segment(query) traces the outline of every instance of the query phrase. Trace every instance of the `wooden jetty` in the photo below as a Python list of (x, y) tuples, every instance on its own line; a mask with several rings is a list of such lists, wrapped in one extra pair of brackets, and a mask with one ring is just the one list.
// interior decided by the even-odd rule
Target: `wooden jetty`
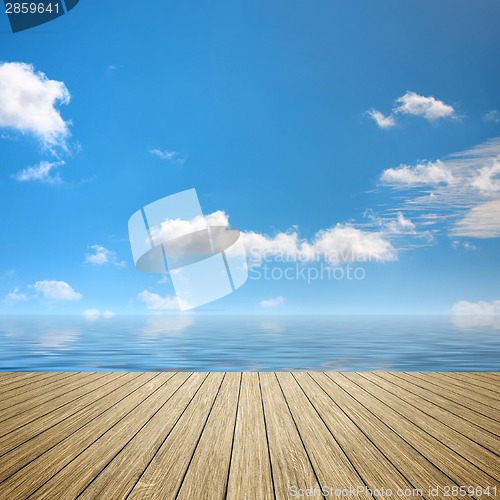
[(430, 499), (471, 498), (486, 500), (500, 497), (500, 373), (344, 372), (275, 372), (253, 373), (119, 372), (107, 373), (1, 372), (0, 377), (0, 499), (149, 499), (243, 499), (420, 498)]

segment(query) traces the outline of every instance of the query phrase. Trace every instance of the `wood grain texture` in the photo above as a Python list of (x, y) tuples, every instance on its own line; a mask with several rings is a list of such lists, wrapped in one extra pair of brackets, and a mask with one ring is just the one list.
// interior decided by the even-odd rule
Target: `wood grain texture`
[(274, 498), (272, 472), (267, 441), (266, 427), (257, 373), (243, 373), (233, 447), (227, 493), (227, 498), (255, 498), (270, 499)]
[[(461, 373), (406, 373), (396, 372), (324, 373), (187, 373), (183, 372), (117, 373), (0, 373), (0, 499), (143, 499), (270, 500), (293, 498), (376, 498), (424, 498), (428, 500), (457, 498), (500, 499), (500, 374), (487, 372)], [(473, 492), (446, 495), (444, 488), (456, 486), (490, 487), (490, 495)], [(440, 488), (438, 493), (429, 494), (429, 488)]]

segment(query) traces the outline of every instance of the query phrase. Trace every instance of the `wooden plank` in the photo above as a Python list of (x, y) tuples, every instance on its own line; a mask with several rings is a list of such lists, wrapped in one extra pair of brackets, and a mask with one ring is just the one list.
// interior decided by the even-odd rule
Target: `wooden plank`
[(457, 392), (461, 395), (482, 403), (495, 409), (498, 409), (500, 401), (497, 400), (488, 395), (484, 395), (479, 392), (472, 389), (465, 383), (452, 383), (438, 373), (433, 372), (423, 374), (421, 373), (415, 374), (416, 377), (434, 383), (439, 387), (451, 390)]
[[(319, 491), (321, 488), (297, 429), (290, 413), (276, 377), (274, 373), (260, 373), (261, 392), (267, 429), (276, 500), (288, 498), (296, 491), (303, 490)], [(322, 495), (309, 495), (314, 498)]]
[(491, 419), (498, 421), (498, 410), (460, 394), (458, 392), (443, 388), (440, 387), (435, 384), (417, 376), (414, 372), (406, 373), (398, 372), (396, 376), (401, 377), (415, 385), (434, 393), (439, 393), (439, 395), (459, 405), (463, 406)]
[[(398, 498), (413, 498), (413, 494), (406, 494), (405, 490), (413, 491), (414, 487), (401, 473), (397, 468), (370, 439), (370, 436), (364, 433), (349, 417), (338, 403), (327, 397), (314, 379), (307, 373), (296, 373), (292, 375), (303, 392), (338, 443), (361, 478), (344, 485), (347, 487), (352, 486), (356, 487), (365, 485), (372, 491), (376, 490), (380, 491), (390, 489), (395, 492), (402, 491)], [(327, 460), (326, 456), (319, 459)], [(301, 406), (297, 406), (300, 412)], [(308, 451), (310, 446), (306, 445)], [(372, 466), (377, 463), (377, 467)], [(329, 484), (333, 484), (332, 479)], [(343, 483), (338, 483), (340, 487)]]
[[(110, 411), (103, 413), (18, 471), (0, 484), (0, 498), (25, 498), (35, 493), (36, 498), (75, 498), (74, 489), (77, 479), (70, 475), (71, 480), (64, 480), (66, 471), (75, 473), (73, 467), (67, 468), (68, 464), (76, 464), (75, 460), (92, 444), (101, 437), (107, 434), (109, 438), (102, 443), (109, 443), (113, 438), (114, 428), (122, 419), (133, 411), (148, 398), (155, 394), (155, 391), (165, 383), (167, 377), (174, 375), (153, 373), (146, 376), (147, 380), (140, 388), (115, 405)], [(85, 466), (78, 471), (80, 475), (93, 471), (93, 461), (99, 457), (93, 456), (86, 461)], [(140, 418), (133, 422), (137, 425), (143, 424)], [(107, 453), (105, 444), (101, 449), (101, 453)]]
[[(109, 429), (104, 433), (73, 460), (64, 467), (40, 488), (36, 492), (36, 499), (74, 499), (84, 490), (100, 471), (112, 460), (165, 404), (189, 377), (190, 373), (162, 373), (137, 392), (147, 396), (114, 425), (99, 427)], [(80, 441), (73, 437), (68, 440), (68, 445), (73, 452), (75, 445), (80, 446)], [(147, 385), (152, 385), (148, 389)]]
[(458, 373), (455, 372), (451, 373), (443, 373), (443, 376), (447, 379), (453, 381), (457, 381), (459, 386), (463, 386), (463, 383), (472, 388), (479, 388), (473, 390), (479, 390), (482, 394), (491, 395), (492, 397), (499, 398), (500, 396), (500, 389), (499, 384), (492, 381), (486, 381), (474, 376), (475, 375), (471, 374)]
[(34, 381), (37, 381), (54, 375), (57, 373), (41, 372), (38, 373), (34, 372), (28, 372), (24, 373), (17, 373), (11, 377), (2, 378), (0, 381), (0, 394), (3, 394), (9, 390), (27, 386)]
[[(393, 407), (407, 418), (411, 414), (410, 420), (425, 429), (432, 428), (434, 436), (439, 438), (442, 432), (444, 437), (441, 441), (449, 446), (458, 442), (463, 443), (472, 454), (477, 447), (482, 454), (481, 446), (491, 451), (487, 455), (488, 463), (495, 454), (495, 450), (500, 450), (500, 438), (494, 434), (431, 403), (418, 395), (412, 393), (399, 385), (395, 385), (384, 378), (382, 374), (364, 373), (359, 375), (377, 386), (370, 385), (367, 389), (374, 395), (388, 404), (401, 400), (408, 404)], [(479, 447), (470, 444), (469, 440), (480, 445)], [(424, 415), (431, 417), (427, 419)]]
[(227, 499), (270, 499), (274, 498), (271, 469), (262, 402), (260, 392), (258, 374), (245, 372), (242, 376), (242, 381), (235, 432), (233, 451), (231, 461), (227, 493)]
[(227, 373), (192, 458), (177, 497), (189, 499), (194, 498), (202, 500), (223, 500), (226, 496), (226, 488), (232, 449), (241, 380), (241, 373)]
[(104, 373), (90, 373), (80, 377), (80, 376), (63, 386), (48, 394), (38, 395), (30, 400), (21, 403), (11, 407), (0, 410), (0, 423), (2, 423), (2, 431), (4, 430), (5, 426), (4, 422), (16, 416), (28, 411), (32, 412), (36, 408), (41, 407), (48, 402), (55, 403), (59, 401), (65, 401), (68, 397), (72, 397), (76, 393), (90, 383), (101, 378), (104, 378), (110, 375)]
[[(107, 374), (102, 377), (95, 377), (77, 391), (75, 391), (65, 396), (64, 399), (59, 398), (53, 402), (50, 401), (42, 405), (37, 406), (30, 411), (26, 410), (25, 412), (1, 423), (1, 430), (0, 443), (3, 443), (4, 437), (13, 432), (20, 433), (20, 429), (25, 426), (31, 424), (29, 429), (38, 429), (39, 418), (46, 417), (50, 420), (53, 416), (58, 415), (58, 410), (65, 412), (69, 410), (70, 414), (74, 413), (73, 409), (78, 400), (84, 403), (83, 397), (89, 393), (95, 391), (121, 375), (119, 374)], [(4, 451), (0, 445), (0, 452)]]
[(5, 397), (0, 402), (0, 410), (7, 409), (34, 398), (51, 392), (61, 387), (65, 386), (70, 382), (78, 379), (77, 374), (65, 373), (61, 373), (48, 379), (44, 379), (23, 387), (4, 393)]
[(39, 419), (36, 426), (26, 426), (19, 431), (10, 434), (1, 440), (1, 447), (4, 451), (0, 458), (0, 482), (6, 479), (75, 432), (82, 428), (95, 418), (105, 412), (111, 410), (113, 406), (150, 380), (151, 375), (130, 373), (126, 373), (107, 384), (85, 398), (85, 406), (71, 408), (76, 410), (63, 420), (56, 419), (53, 426), (53, 414), (46, 417), (51, 420), (46, 424), (43, 419)]
[(381, 418), (376, 416), (351, 395), (324, 373), (309, 373), (318, 385), (342, 410), (369, 439), (413, 486), (418, 490), (426, 491), (430, 488), (442, 488), (447, 485), (454, 484), (443, 472), (398, 434)]
[[(278, 373), (277, 377), (288, 407), (317, 476), (320, 484), (324, 487), (342, 490), (349, 490), (349, 486), (367, 486), (365, 482), (349, 459), (346, 453), (320, 417), (294, 378), (291, 373)], [(359, 496), (357, 492), (338, 495), (343, 498), (372, 498), (371, 494), (365, 489)]]
[(182, 386), (130, 441), (96, 476), (79, 496), (79, 500), (93, 500), (97, 498), (114, 499), (123, 499), (127, 497), (159, 449), (194, 396), (200, 388), (208, 374), (205, 373), (193, 373)]
[[(437, 433), (435, 421), (428, 429), (433, 434), (431, 435), (399, 413), (402, 409), (406, 413), (403, 400), (393, 400), (393, 404), (397, 407), (398, 411), (394, 410), (391, 406), (373, 396), (369, 391), (355, 383), (351, 378), (359, 380), (354, 373), (349, 373), (349, 378), (343, 374), (327, 374), (333, 379), (375, 415), (379, 417), (396, 432), (400, 435), (424, 456), (441, 470), (458, 485), (472, 485), (484, 487), (500, 487), (500, 483), (469, 461), (465, 460), (463, 456), (447, 446), (433, 435)], [(453, 446), (461, 450), (459, 452), (467, 453), (466, 445), (460, 443)], [(364, 387), (368, 386), (369, 382), (365, 379), (360, 379)], [(480, 461), (484, 462), (484, 449)], [(439, 433), (440, 437), (445, 437), (444, 433)], [(386, 401), (393, 398), (385, 397)], [(421, 425), (429, 425), (427, 422)]]
[[(379, 491), (391, 488), (394, 498), (422, 497), (428, 500), (445, 498), (443, 486), (465, 485), (500, 488), (500, 415), (494, 399), (500, 384), (500, 376), (495, 373), (408, 374), (404, 373), (229, 373), (110, 373), (21, 374), (13, 372), (0, 375), (10, 392), (0, 390), (0, 405), (8, 403), (13, 413), (0, 424), (0, 498), (88, 499), (223, 499), (346, 498), (373, 497), (379, 500), (390, 498)], [(471, 399), (483, 396), (489, 386), (493, 388), (489, 404)], [(439, 495), (428, 495), (429, 488), (440, 486)], [(328, 491), (351, 490), (327, 496), (320, 491)], [(485, 500), (486, 496), (475, 493), (474, 499)]]
[(478, 377), (488, 380), (492, 380), (496, 382), (498, 387), (498, 385), (500, 381), (500, 373), (498, 372), (468, 372), (466, 373), (471, 373)]
[(219, 372), (213, 372), (208, 375), (201, 388), (196, 394), (149, 464), (129, 495), (127, 500), (133, 500), (139, 498), (151, 500), (160, 499), (175, 499), (197, 444), (223, 381), (224, 374)]
[(500, 436), (500, 423), (469, 408), (446, 398), (437, 393), (422, 388), (412, 383), (398, 373), (379, 373), (378, 375), (393, 384), (408, 391), (410, 393), (418, 396), (433, 404), (458, 416), (468, 421), (497, 436)]

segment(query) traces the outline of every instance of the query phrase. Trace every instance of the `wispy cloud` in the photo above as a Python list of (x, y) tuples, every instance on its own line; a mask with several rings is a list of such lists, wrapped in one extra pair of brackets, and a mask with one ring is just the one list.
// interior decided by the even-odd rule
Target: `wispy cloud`
[(23, 133), (31, 133), (42, 141), (43, 145), (49, 148), (60, 147), (65, 148), (67, 139), (70, 133), (69, 128), (70, 122), (63, 119), (59, 111), (59, 106), (70, 102), (70, 93), (63, 82), (48, 79), (44, 73), (35, 71), (34, 67), (28, 64), (15, 62), (9, 63), (0, 63), (0, 127), (7, 127)]
[(486, 113), (483, 116), (484, 121), (498, 123), (500, 122), (500, 114), (498, 110), (491, 110)]
[(166, 161), (170, 162), (174, 164), (181, 165), (184, 163), (185, 159), (180, 157), (180, 153), (175, 151), (171, 151), (154, 148), (149, 150), (150, 154), (159, 158)]
[(393, 115), (385, 116), (383, 113), (373, 108), (367, 112), (375, 121), (380, 128), (391, 128), (396, 126), (396, 121)]
[(19, 293), (19, 289), (15, 287), (14, 291), (8, 293), (8, 294), (5, 298), (5, 302), (9, 305), (14, 305), (20, 302), (24, 302), (28, 300), (28, 298), (26, 294)]
[(431, 122), (446, 118), (456, 118), (457, 116), (453, 107), (431, 96), (428, 97), (420, 95), (414, 92), (407, 91), (405, 95), (396, 99), (393, 105), (391, 113), (387, 116), (374, 108), (368, 111), (369, 116), (371, 116), (380, 128), (390, 128), (396, 125), (396, 117), (399, 115), (406, 115), (419, 116)]
[(410, 215), (413, 222), (420, 227), (434, 228), (455, 236), (488, 238), (500, 236), (500, 138), (495, 138), (468, 150), (450, 155), (440, 160), (421, 162), (413, 166), (403, 165), (385, 170), (380, 176), (381, 184), (390, 187), (401, 201), (401, 205), (390, 210), (399, 211)]
[(104, 264), (111, 263), (117, 267), (126, 267), (126, 261), (120, 261), (115, 251), (109, 250), (99, 244), (89, 246), (93, 253), (89, 253), (85, 255), (85, 263), (99, 266)]
[(122, 66), (118, 64), (110, 64), (107, 69), (108, 72), (114, 72), (120, 69)]
[(468, 241), (463, 241), (455, 240), (453, 241), (452, 242), (452, 246), (455, 250), (456, 249), (462, 248), (469, 251), (476, 250), (477, 247), (472, 243)]
[(58, 184), (62, 183), (62, 179), (61, 179), (57, 168), (66, 163), (63, 161), (53, 162), (41, 161), (39, 165), (31, 167), (29, 167), (18, 172), (11, 177), (20, 182), (37, 182), (49, 184)]
[(260, 306), (264, 308), (275, 308), (283, 304), (285, 300), (283, 296), (278, 296), (276, 297), (263, 300), (260, 302)]
[(145, 290), (138, 294), (138, 298), (147, 305), (148, 310), (157, 311), (179, 311), (179, 306), (178, 299), (174, 296), (169, 296), (163, 297), (157, 294)]

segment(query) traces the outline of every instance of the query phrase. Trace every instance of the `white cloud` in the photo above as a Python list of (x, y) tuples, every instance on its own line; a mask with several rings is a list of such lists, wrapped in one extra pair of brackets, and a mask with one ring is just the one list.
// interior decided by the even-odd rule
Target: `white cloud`
[(393, 111), (396, 113), (411, 114), (409, 115), (421, 116), (430, 121), (433, 121), (442, 118), (451, 118), (456, 116), (454, 108), (440, 100), (438, 100), (433, 97), (427, 97), (419, 95), (414, 92), (408, 91), (405, 95), (397, 99), (396, 99)]
[(483, 116), (484, 121), (488, 121), (496, 123), (499, 123), (500, 121), (500, 114), (498, 110), (491, 110), (486, 113)]
[[(94, 321), (98, 320), (101, 316), (101, 312), (97, 309), (93, 308), (85, 310), (82, 314), (82, 316), (86, 319), (90, 321)], [(116, 316), (114, 312), (107, 310), (102, 313), (102, 317), (106, 319), (110, 319)]]
[(438, 160), (435, 162), (429, 162), (413, 166), (405, 165), (401, 165), (396, 168), (390, 168), (384, 171), (381, 176), (381, 182), (395, 186), (399, 186), (410, 187), (422, 185), (436, 185), (442, 183), (447, 184), (451, 184), (454, 180), (452, 173), (443, 162)]
[(461, 220), (455, 223), (451, 231), (452, 235), (469, 237), (486, 238), (500, 237), (500, 200), (494, 200), (471, 208)]
[(264, 259), (275, 258), (280, 258), (284, 260), (298, 260), (304, 262), (317, 261), (321, 259), (335, 265), (346, 262), (363, 261), (388, 261), (396, 259), (396, 251), (383, 233), (372, 231), (364, 231), (355, 227), (351, 224), (338, 224), (328, 229), (318, 231), (311, 240), (300, 239), (297, 231), (282, 232), (272, 237), (254, 232), (242, 233), (243, 241), (250, 258), (257, 264)]
[(500, 138), (496, 138), (468, 150), (450, 155), (441, 160), (430, 162), (421, 162), (414, 166), (403, 165), (383, 171), (380, 178), (381, 183), (399, 191), (406, 190), (408, 196), (396, 210), (409, 214), (417, 229), (424, 226), (435, 232), (442, 230), (454, 236), (490, 238), (500, 236)]
[(390, 233), (399, 234), (407, 234), (415, 232), (415, 225), (409, 218), (405, 218), (402, 212), (398, 212), (396, 219), (391, 220), (386, 222), (385, 226)]
[(277, 296), (277, 297), (264, 300), (260, 301), (260, 306), (264, 308), (274, 308), (279, 306), (283, 304), (285, 299), (281, 296)]
[(384, 115), (379, 111), (373, 108), (367, 113), (376, 121), (376, 122), (379, 127), (382, 128), (390, 128), (395, 126), (396, 122), (393, 116), (392, 115), (386, 116)]
[(179, 304), (178, 299), (174, 296), (161, 297), (160, 295), (145, 290), (138, 294), (139, 299), (147, 305), (148, 310), (157, 311), (179, 311)]
[(95, 321), (99, 319), (100, 318), (100, 314), (99, 310), (95, 309), (88, 309), (83, 312), (82, 315), (86, 320), (91, 321)]
[(407, 115), (420, 116), (430, 121), (434, 121), (444, 118), (456, 118), (457, 116), (453, 107), (433, 97), (426, 97), (410, 91), (407, 91), (405, 95), (395, 100), (391, 114), (387, 116), (373, 108), (367, 112), (374, 120), (380, 128), (389, 128), (393, 127), (397, 124), (395, 116), (403, 114)]
[(36, 282), (33, 286), (37, 292), (43, 294), (44, 298), (60, 301), (77, 301), (82, 298), (82, 294), (77, 292), (67, 283), (63, 281), (51, 281), (45, 280)]
[(150, 149), (149, 151), (152, 155), (164, 160), (168, 161), (172, 163), (182, 165), (180, 164), (184, 163), (184, 159), (180, 159), (180, 155), (178, 152), (174, 151), (163, 150), (155, 148), (156, 149)]
[(18, 288), (15, 288), (13, 292), (9, 292), (5, 299), (5, 302), (10, 305), (13, 305), (18, 303), (27, 301), (28, 299), (27, 295), (20, 293)]
[(43, 73), (35, 71), (32, 65), (21, 63), (0, 63), (0, 127), (12, 128), (23, 133), (32, 133), (42, 141), (44, 145), (51, 147), (56, 146), (65, 147), (66, 140), (69, 135), (69, 122), (64, 121), (59, 112), (58, 108), (59, 104), (67, 104), (70, 100), (70, 93), (63, 82), (48, 79)]
[(476, 246), (472, 243), (468, 241), (463, 241), (456, 240), (452, 241), (452, 246), (455, 250), (461, 247), (465, 249), (466, 250), (476, 250)]
[(21, 182), (33, 181), (50, 184), (57, 184), (62, 182), (59, 173), (54, 171), (58, 166), (64, 165), (64, 161), (55, 162), (41, 161), (39, 166), (29, 167), (20, 171), (13, 175), (14, 179)]
[(500, 300), (495, 300), (492, 302), (480, 301), (476, 303), (465, 301), (460, 301), (454, 304), (452, 308), (453, 320), (454, 324), (460, 328), (487, 327), (492, 327), (496, 329), (500, 329)]
[(479, 169), (476, 176), (472, 178), (471, 185), (476, 188), (482, 193), (487, 195), (493, 193), (500, 192), (500, 161), (494, 160), (491, 164)]
[(208, 226), (229, 226), (228, 217), (224, 212), (220, 210), (206, 216), (199, 216), (195, 217), (191, 220), (177, 219), (167, 219), (158, 226), (154, 226), (150, 228), (151, 237), (155, 245), (158, 245), (166, 241), (204, 229)]
[(118, 267), (126, 267), (126, 263), (123, 261), (119, 261), (116, 252), (109, 250), (102, 246), (95, 244), (88, 247), (95, 253), (87, 254), (85, 256), (85, 263), (96, 265), (103, 265), (107, 263), (111, 263)]

